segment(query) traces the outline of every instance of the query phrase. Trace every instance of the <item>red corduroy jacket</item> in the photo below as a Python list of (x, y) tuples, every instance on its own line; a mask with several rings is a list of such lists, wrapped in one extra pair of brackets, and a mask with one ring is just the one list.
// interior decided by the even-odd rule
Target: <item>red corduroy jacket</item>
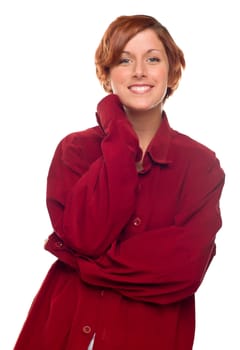
[(143, 169), (137, 173), (136, 162), (142, 157), (136, 135), (126, 117), (117, 96), (109, 95), (98, 104), (97, 113), (98, 126), (68, 135), (61, 141), (56, 150), (49, 170), (47, 186), (47, 205), (54, 230), (44, 247), (58, 258), (49, 271), (32, 305), (14, 350), (86, 350), (91, 339), (95, 333), (94, 350), (192, 350), (195, 327), (195, 315), (194, 294), (200, 285), (215, 253), (215, 237), (222, 224), (219, 202), (224, 182), (224, 173), (214, 152), (205, 146), (170, 128), (167, 118), (164, 112), (161, 124), (144, 157)]

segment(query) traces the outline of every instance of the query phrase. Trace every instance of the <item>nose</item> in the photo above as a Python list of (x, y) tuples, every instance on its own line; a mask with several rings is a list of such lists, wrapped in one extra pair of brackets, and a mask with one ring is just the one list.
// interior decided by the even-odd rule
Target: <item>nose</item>
[(146, 76), (146, 68), (144, 62), (139, 60), (140, 61), (136, 61), (134, 65), (133, 72), (134, 77), (138, 78), (138, 79)]

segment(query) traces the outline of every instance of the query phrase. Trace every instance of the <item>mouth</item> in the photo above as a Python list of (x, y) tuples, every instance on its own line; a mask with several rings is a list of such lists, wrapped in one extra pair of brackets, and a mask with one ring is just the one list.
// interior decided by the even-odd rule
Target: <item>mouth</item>
[(132, 92), (136, 94), (144, 94), (148, 92), (152, 89), (153, 86), (152, 85), (148, 85), (144, 84), (145, 85), (132, 85), (127, 88)]

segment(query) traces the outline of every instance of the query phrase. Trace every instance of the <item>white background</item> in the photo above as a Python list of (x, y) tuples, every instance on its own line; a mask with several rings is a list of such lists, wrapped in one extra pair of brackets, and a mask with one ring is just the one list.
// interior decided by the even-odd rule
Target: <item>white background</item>
[(1, 169), (0, 194), (1, 214), (0, 269), (1, 274), (0, 301), (0, 350), (11, 350), (25, 318), (31, 302), (54, 258), (43, 249), (44, 240), (52, 231), (45, 204), (45, 191), (47, 171), (56, 146), (62, 137), (73, 131), (84, 129), (95, 124), (95, 106), (104, 93), (95, 76), (94, 53), (102, 35), (109, 23), (119, 15), (142, 13), (152, 15), (165, 25), (185, 54), (187, 66), (178, 90), (166, 103), (165, 108), (172, 126), (214, 149), (226, 173), (226, 183), (222, 198), (223, 227), (217, 237), (217, 254), (197, 295), (197, 326), (194, 350), (213, 350), (217, 349), (240, 350), (239, 325), (239, 298), (240, 294), (239, 279), (239, 191), (240, 151), (239, 132), (239, 36), (240, 28), (237, 1), (205, 0), (148, 1), (132, 0), (112, 1), (108, 0), (96, 1), (27, 0), (15, 1), (8, 0), (0, 2), (0, 135)]

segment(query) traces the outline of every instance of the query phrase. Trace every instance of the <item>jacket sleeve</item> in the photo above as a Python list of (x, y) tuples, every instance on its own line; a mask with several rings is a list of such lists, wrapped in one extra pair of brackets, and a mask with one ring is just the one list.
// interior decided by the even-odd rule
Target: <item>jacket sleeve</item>
[[(72, 254), (76, 253), (80, 256), (95, 258), (103, 254), (117, 238), (128, 221), (134, 209), (136, 200), (135, 189), (137, 185), (137, 177), (136, 162), (141, 152), (136, 134), (127, 119), (117, 96), (112, 94), (104, 98), (99, 104), (97, 110), (97, 118), (102, 129), (105, 134), (101, 143), (101, 149), (100, 156), (90, 164), (89, 168), (81, 172), (71, 167), (75, 160), (81, 158), (80, 150), (72, 148), (67, 144), (67, 140), (62, 141), (57, 148), (49, 170), (47, 185), (47, 205), (52, 224), (55, 232), (53, 241), (59, 238)], [(50, 250), (50, 245), (46, 244), (45, 248)], [(87, 150), (91, 154), (91, 149)]]
[(93, 285), (115, 289), (123, 295), (132, 299), (161, 304), (176, 302), (194, 294), (200, 285), (215, 253), (215, 242), (216, 234), (221, 227), (222, 223), (219, 205), (220, 198), (224, 182), (224, 173), (219, 164), (218, 160), (214, 159), (207, 167), (197, 163), (191, 166), (186, 177), (182, 197), (180, 201), (180, 208), (175, 218), (175, 225), (141, 233), (121, 242), (114, 242), (108, 252), (94, 261), (78, 260), (81, 276), (84, 281)]

